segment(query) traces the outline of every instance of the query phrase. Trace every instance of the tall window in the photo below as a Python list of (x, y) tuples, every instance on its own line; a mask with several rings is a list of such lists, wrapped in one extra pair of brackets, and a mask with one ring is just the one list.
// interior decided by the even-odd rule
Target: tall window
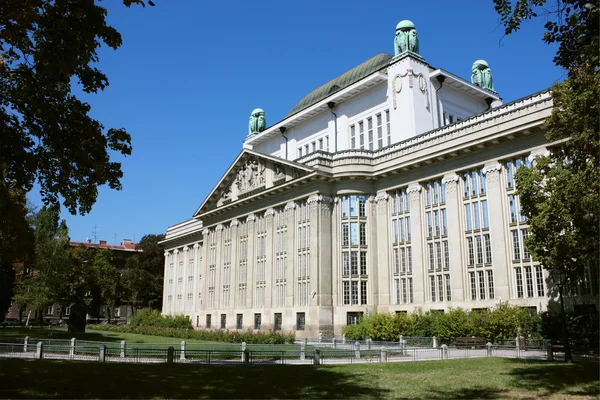
[(383, 114), (380, 113), (376, 114), (376, 119), (377, 139), (377, 147), (380, 148), (384, 147), (383, 136), (383, 124), (382, 115)]
[(380, 111), (373, 114), (362, 117), (357, 120), (351, 121), (349, 127), (349, 149), (368, 149), (372, 151), (391, 144), (390, 116), (389, 109), (382, 112)]
[(209, 260), (208, 283), (208, 304), (209, 308), (214, 309), (215, 305), (215, 295), (216, 273), (216, 268), (217, 236), (215, 230), (211, 230), (209, 233)]
[(287, 282), (286, 278), (287, 272), (287, 225), (286, 212), (284, 208), (280, 207), (275, 210), (275, 226), (276, 230), (275, 245), (275, 307), (285, 307), (286, 288)]
[(403, 304), (412, 303), (413, 299), (412, 285), (413, 263), (411, 240), (410, 193), (408, 193), (406, 187), (389, 193), (390, 197), (390, 201), (392, 224), (392, 250), (393, 304)]
[(231, 243), (232, 233), (231, 227), (232, 226), (228, 225), (223, 228), (222, 234), (223, 248), (223, 266), (221, 284), (222, 282), (222, 299), (221, 308), (229, 308), (230, 304), (230, 298), (231, 264), (232, 242)]
[(298, 203), (296, 210), (297, 238), (297, 249), (298, 249), (296, 270), (297, 286), (296, 305), (301, 306), (308, 305), (311, 285), (310, 278), (310, 214), (309, 205), (306, 200)]
[(188, 251), (188, 257), (187, 284), (186, 288), (187, 296), (186, 310), (191, 310), (193, 307), (194, 275), (194, 265), (195, 259), (194, 261), (195, 252), (193, 248)]
[(265, 303), (264, 303), (266, 295), (266, 259), (267, 257), (266, 250), (267, 232), (266, 219), (264, 215), (260, 216), (257, 216), (255, 221), (256, 243), (256, 264), (255, 279), (254, 302), (254, 307), (257, 308), (264, 307)]
[(469, 274), (471, 281), (470, 287), (472, 300), (495, 299), (492, 260), (492, 247), (489, 229), (489, 222), (486, 178), (482, 167), (460, 173), (463, 198), (464, 222), (464, 235), (466, 247), (465, 252)]
[(362, 195), (345, 195), (341, 196), (342, 266), (342, 303), (345, 305), (358, 305), (367, 304), (368, 300), (368, 272), (367, 257), (368, 251), (367, 230), (366, 197)]
[(509, 243), (512, 256), (513, 278), (514, 290), (513, 297), (522, 298), (545, 297), (546, 293), (545, 287), (544, 276), (541, 266), (532, 259), (525, 242), (529, 234), (527, 220), (521, 211), (520, 199), (516, 191), (516, 175), (519, 169), (525, 167), (529, 168), (531, 166), (528, 157), (524, 156), (508, 160), (503, 163), (503, 176), (506, 187), (506, 211), (508, 215), (508, 226), (510, 242)]
[(238, 277), (238, 285), (237, 308), (246, 308), (247, 289), (248, 285), (247, 279), (248, 259), (248, 223), (245, 221), (239, 223), (238, 229), (239, 245), (238, 256), (239, 260)]
[(371, 117), (367, 118), (368, 140), (369, 150), (373, 151), (374, 147), (374, 140), (373, 123), (373, 119), (374, 118)]
[(385, 112), (386, 124), (387, 143), (388, 146), (391, 145), (391, 137), (390, 118), (390, 114), (389, 110), (386, 110)]
[(431, 302), (437, 302), (451, 301), (450, 282), (450, 275), (449, 271), (450, 265), (449, 248), (447, 234), (448, 234), (445, 187), (445, 183), (440, 179), (423, 183), (425, 202), (425, 214), (427, 226), (426, 230), (428, 271), (430, 285), (429, 290), (429, 298)]

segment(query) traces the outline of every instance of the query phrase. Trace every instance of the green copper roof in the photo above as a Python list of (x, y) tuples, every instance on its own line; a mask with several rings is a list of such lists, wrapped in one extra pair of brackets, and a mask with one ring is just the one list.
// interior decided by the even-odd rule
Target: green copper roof
[(332, 80), (314, 90), (301, 99), (287, 115), (286, 118), (291, 116), (305, 109), (322, 100), (332, 94), (342, 90), (376, 71), (380, 70), (388, 65), (393, 56), (385, 53), (381, 53), (364, 62)]

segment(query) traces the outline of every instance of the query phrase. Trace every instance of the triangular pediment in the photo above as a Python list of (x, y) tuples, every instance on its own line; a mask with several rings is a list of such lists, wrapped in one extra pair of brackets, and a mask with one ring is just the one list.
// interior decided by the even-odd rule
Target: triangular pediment
[(207, 211), (226, 206), (249, 197), (255, 194), (286, 183), (315, 172), (313, 168), (277, 157), (256, 152), (245, 148), (238, 156), (208, 196), (194, 214), (195, 217)]

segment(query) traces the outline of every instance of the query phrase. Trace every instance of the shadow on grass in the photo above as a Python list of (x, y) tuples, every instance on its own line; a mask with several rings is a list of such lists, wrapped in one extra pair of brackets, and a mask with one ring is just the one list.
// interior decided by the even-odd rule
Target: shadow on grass
[(579, 363), (551, 363), (544, 361), (527, 361), (510, 359), (515, 365), (509, 374), (513, 377), (513, 385), (515, 388), (528, 390), (535, 388), (540, 396), (549, 396), (557, 393), (561, 393), (569, 395), (598, 397), (600, 394), (600, 366), (597, 362)]
[(464, 388), (453, 390), (446, 390), (432, 389), (430, 399), (506, 399), (508, 394), (507, 389), (502, 389), (487, 387), (478, 387), (474, 388)]
[(379, 398), (389, 397), (389, 391), (361, 385), (345, 374), (333, 371), (329, 368), (306, 366), (225, 366), (171, 365), (161, 364), (153, 365), (92, 363), (51, 361), (17, 360), (0, 360), (0, 398), (325, 398), (344, 399), (360, 397)]
[(117, 337), (112, 337), (103, 333), (96, 332), (76, 333), (68, 333), (65, 329), (47, 328), (34, 328), (17, 327), (13, 328), (0, 328), (0, 342), (22, 342), (25, 337), (37, 339), (70, 339), (74, 337), (78, 340), (82, 340), (108, 342), (118, 341), (122, 340)]

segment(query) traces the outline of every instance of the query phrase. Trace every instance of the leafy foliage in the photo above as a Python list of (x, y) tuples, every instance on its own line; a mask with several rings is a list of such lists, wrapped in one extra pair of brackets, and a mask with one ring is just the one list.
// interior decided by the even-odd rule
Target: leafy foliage
[(265, 332), (214, 330), (209, 331), (201, 330), (185, 329), (165, 328), (153, 326), (139, 326), (135, 327), (131, 326), (97, 325), (92, 325), (89, 329), (125, 333), (129, 333), (177, 338), (180, 339), (192, 339), (219, 342), (234, 343), (240, 343), (245, 342), (249, 344), (291, 344), (295, 342), (295, 334), (287, 334), (271, 331)]
[(140, 327), (155, 327), (162, 328), (185, 329), (192, 329), (192, 325), (189, 319), (183, 315), (173, 316), (168, 315), (164, 317), (158, 310), (146, 309), (142, 309), (130, 320), (130, 326), (135, 328)]
[(122, 281), (126, 294), (125, 299), (135, 307), (149, 307), (157, 309), (162, 306), (163, 277), (164, 263), (164, 246), (158, 243), (164, 239), (164, 235), (151, 234), (143, 236), (136, 248), (143, 251), (138, 253), (128, 259), (126, 263), (126, 267), (122, 274)]
[(435, 336), (443, 343), (450, 344), (458, 337), (482, 337), (487, 341), (494, 342), (500, 339), (514, 339), (519, 333), (526, 336), (539, 337), (541, 332), (541, 317), (537, 314), (533, 314), (528, 310), (515, 306), (511, 306), (506, 303), (502, 303), (491, 310), (475, 310), (467, 311), (459, 308), (453, 309), (446, 313), (441, 313), (437, 311), (417, 312), (412, 314), (377, 314), (369, 315), (361, 319), (357, 325), (349, 325), (342, 330), (349, 340), (359, 340), (368, 338), (384, 341), (397, 341), (400, 335), (409, 336), (421, 336), (428, 337)]

